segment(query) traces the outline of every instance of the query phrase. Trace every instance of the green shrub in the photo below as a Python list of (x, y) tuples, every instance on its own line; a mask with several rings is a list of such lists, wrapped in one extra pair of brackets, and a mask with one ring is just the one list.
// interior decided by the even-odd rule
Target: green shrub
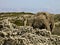
[(17, 20), (13, 23), (19, 26), (23, 26), (24, 25), (23, 21), (19, 20)]
[(60, 21), (60, 14), (56, 14), (54, 17), (55, 22), (56, 22)]

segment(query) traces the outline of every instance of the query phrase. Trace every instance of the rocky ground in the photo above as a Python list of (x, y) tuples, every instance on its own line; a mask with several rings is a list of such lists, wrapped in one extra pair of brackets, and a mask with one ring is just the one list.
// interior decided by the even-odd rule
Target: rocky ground
[(54, 35), (52, 35), (50, 31), (48, 31), (45, 29), (39, 30), (41, 29), (33, 29), (33, 27), (28, 26), (24, 27), (26, 26), (19, 26), (13, 29), (13, 30), (9, 28), (6, 27), (4, 28), (5, 27), (1, 28), (0, 33), (0, 45), (60, 45), (60, 36)]
[(33, 29), (33, 27), (27, 26), (18, 26), (8, 21), (8, 19), (3, 19), (5, 20), (0, 21), (0, 45), (60, 45), (60, 36), (51, 34), (51, 32), (45, 29)]

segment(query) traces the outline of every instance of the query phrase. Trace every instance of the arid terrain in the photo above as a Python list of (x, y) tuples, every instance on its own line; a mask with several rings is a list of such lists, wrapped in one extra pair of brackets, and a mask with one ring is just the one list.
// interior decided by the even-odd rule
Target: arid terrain
[[(0, 45), (60, 45), (60, 14), (49, 14), (54, 16), (54, 25), (55, 27), (52, 33), (49, 31), (47, 30), (49, 29), (40, 29), (38, 28), (34, 29), (33, 26), (30, 26), (32, 22), (35, 17), (36, 14), (32, 13), (22, 12), (9, 12), (5, 13), (0, 13)], [(49, 24), (50, 26), (50, 23)], [(39, 24), (38, 23), (38, 25), (39, 25)]]

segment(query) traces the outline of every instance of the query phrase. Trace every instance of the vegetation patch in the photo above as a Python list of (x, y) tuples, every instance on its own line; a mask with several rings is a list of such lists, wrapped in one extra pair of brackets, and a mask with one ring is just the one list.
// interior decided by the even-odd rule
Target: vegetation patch
[(23, 26), (24, 24), (22, 20), (18, 20), (14, 21), (14, 25), (15, 24), (18, 26)]

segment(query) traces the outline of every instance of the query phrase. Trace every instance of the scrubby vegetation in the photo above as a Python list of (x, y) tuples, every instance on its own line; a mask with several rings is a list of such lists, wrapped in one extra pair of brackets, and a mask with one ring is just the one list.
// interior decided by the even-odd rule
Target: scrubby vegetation
[(60, 35), (60, 22), (59, 24), (60, 20), (60, 14), (56, 14), (55, 16), (54, 14), (54, 18), (56, 25), (55, 23), (55, 28), (53, 34)]
[(23, 26), (24, 24), (21, 20), (17, 20), (13, 23), (19, 26)]
[(33, 15), (35, 14), (31, 13), (27, 12), (28, 13), (24, 12), (9, 12), (5, 13), (0, 13), (0, 17), (9, 17), (14, 16), (12, 17), (23, 15), (28, 14)]
[(59, 35), (60, 35), (60, 24), (56, 25), (55, 24), (55, 28), (52, 34)]
[[(27, 19), (24, 19), (28, 17), (26, 17), (21, 17), (23, 16), (21, 15), (26, 16), (25, 14), (28, 14), (28, 16), (31, 15), (29, 16), (33, 15), (34, 17), (33, 13), (27, 13), (23, 12), (17, 13), (13, 12), (15, 13), (0, 13), (0, 22), (1, 20), (0, 25), (0, 45), (60, 45), (60, 22), (59, 24), (60, 20), (60, 15), (54, 15), (55, 24), (55, 28), (52, 34), (51, 33), (50, 31), (47, 31), (47, 29), (37, 29), (39, 28), (34, 29), (33, 27), (29, 26), (22, 26), (24, 25), (24, 21)], [(27, 25), (29, 24), (29, 21), (30, 23), (32, 19), (27, 21), (28, 22)], [(32, 17), (29, 17), (27, 18), (29, 19)], [(2, 24), (2, 25), (1, 26), (1, 24)], [(58, 37), (58, 35), (59, 35), (59, 36)]]
[(60, 20), (60, 14), (57, 14), (54, 16), (55, 22), (59, 22)]
[[(20, 12), (9, 12), (5, 13), (0, 13), (0, 18), (7, 17), (14, 17), (12, 18), (17, 17), (18, 17), (22, 15), (28, 14), (31, 15), (35, 15), (32, 13)], [(56, 25), (55, 24), (55, 29), (53, 33), (54, 34), (60, 35), (60, 24)], [(18, 25), (19, 26), (23, 26), (24, 25), (22, 21), (20, 20), (12, 20), (14, 24)], [(56, 23), (60, 22), (60, 14), (55, 14), (54, 17), (55, 22), (58, 22)], [(0, 19), (0, 20), (4, 20), (2, 19)]]

